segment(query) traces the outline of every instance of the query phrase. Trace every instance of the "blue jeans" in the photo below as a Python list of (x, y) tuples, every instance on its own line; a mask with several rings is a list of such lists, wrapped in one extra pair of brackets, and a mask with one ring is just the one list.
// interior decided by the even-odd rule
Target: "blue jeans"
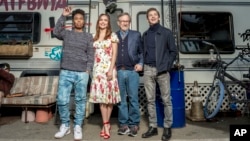
[(57, 101), (58, 109), (60, 116), (61, 122), (67, 126), (69, 126), (70, 120), (69, 104), (70, 100), (70, 96), (72, 88), (74, 88), (75, 96), (75, 113), (74, 118), (75, 116), (74, 123), (75, 125), (79, 125), (81, 126), (85, 116), (85, 111), (86, 97), (87, 87), (89, 76), (89, 74), (85, 72), (79, 72), (66, 70), (62, 70), (60, 71), (58, 89)]
[[(124, 70), (120, 70), (116, 73), (118, 73), (118, 82), (120, 91), (121, 101), (118, 105), (118, 110), (119, 108), (118, 115), (118, 119), (120, 126), (125, 126), (123, 125), (132, 126), (137, 125), (138, 127), (140, 120), (140, 114), (138, 97), (139, 79), (139, 75), (136, 71)], [(128, 98), (128, 103), (127, 100), (127, 96)]]

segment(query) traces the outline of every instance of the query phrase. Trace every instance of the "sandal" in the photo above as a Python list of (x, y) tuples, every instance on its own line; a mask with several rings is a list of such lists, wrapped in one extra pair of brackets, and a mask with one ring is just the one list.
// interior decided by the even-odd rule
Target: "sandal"
[[(110, 138), (110, 130), (111, 130), (110, 122), (105, 122), (103, 124), (104, 125), (104, 136), (103, 137), (104, 139), (109, 139)], [(107, 129), (106, 129), (107, 127), (109, 125), (108, 130), (109, 130), (109, 133), (107, 133)], [(106, 127), (106, 128), (105, 127)], [(105, 129), (106, 129), (106, 130)]]
[(100, 133), (100, 137), (104, 137), (105, 133), (103, 128), (102, 131)]

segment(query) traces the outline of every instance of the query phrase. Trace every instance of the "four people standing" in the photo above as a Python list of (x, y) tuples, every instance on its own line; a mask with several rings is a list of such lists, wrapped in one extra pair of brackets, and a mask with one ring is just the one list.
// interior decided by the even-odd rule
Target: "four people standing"
[(162, 140), (165, 141), (169, 140), (171, 137), (171, 128), (173, 120), (172, 107), (170, 92), (170, 75), (169, 73), (174, 62), (176, 58), (177, 53), (177, 49), (175, 45), (175, 41), (171, 31), (164, 27), (159, 24), (160, 19), (160, 15), (156, 8), (151, 8), (147, 10), (146, 16), (150, 26), (148, 30), (144, 32), (142, 39), (143, 40), (144, 68), (144, 86), (146, 94), (147, 100), (147, 105), (149, 116), (149, 128), (146, 133), (142, 134), (142, 138), (147, 138), (158, 134), (157, 127), (157, 121), (155, 101), (156, 97), (156, 81), (159, 86), (164, 107), (164, 129), (162, 137)]
[(143, 55), (141, 43), (141, 36), (140, 32), (129, 29), (130, 25), (131, 18), (128, 13), (122, 13), (118, 16), (118, 20), (117, 22), (120, 28), (120, 30), (116, 32), (120, 41), (118, 45), (118, 56), (116, 64), (118, 71), (118, 82), (120, 90), (121, 101), (118, 105), (119, 109), (118, 114), (119, 127), (118, 134), (123, 135), (128, 134), (131, 136), (136, 136), (139, 128), (140, 118), (140, 114), (138, 96), (139, 80), (139, 76), (138, 71), (142, 71), (143, 63)]
[[(70, 7), (65, 7), (61, 16), (58, 20), (55, 27), (53, 31), (57, 38), (63, 40), (63, 44), (61, 64), (61, 68), (59, 78), (58, 91), (57, 100), (57, 104), (60, 116), (61, 124), (59, 131), (55, 134), (54, 138), (61, 138), (66, 135), (70, 133), (70, 117), (69, 106), (70, 96), (72, 88), (74, 88), (75, 96), (75, 104), (74, 127), (74, 140), (82, 140), (82, 126), (83, 120), (85, 116), (85, 105), (87, 98), (86, 99), (87, 86), (89, 78), (89, 74), (93, 67), (94, 53), (93, 44), (93, 40), (92, 35), (83, 31), (84, 25), (85, 13), (82, 9), (77, 9), (72, 12)], [(70, 14), (72, 14), (73, 30), (67, 30), (64, 28), (66, 19)]]
[(96, 32), (93, 37), (90, 34), (83, 32), (84, 20), (84, 11), (77, 9), (72, 14), (74, 27), (72, 31), (68, 31), (63, 28), (65, 19), (71, 12), (71, 8), (66, 7), (58, 21), (54, 30), (54, 34), (60, 39), (64, 39), (63, 55), (61, 63), (61, 68), (58, 92), (57, 103), (62, 124), (59, 131), (55, 135), (56, 139), (70, 133), (69, 122), (69, 111), (68, 106), (70, 93), (73, 85), (75, 89), (76, 115), (75, 113), (74, 139), (82, 140), (82, 133), (81, 126), (84, 118), (87, 86), (90, 71), (93, 66), (93, 75), (90, 90), (90, 96), (89, 101), (93, 103), (99, 103), (102, 118), (103, 126), (99, 135), (105, 139), (110, 138), (110, 129), (111, 131), (110, 118), (114, 104), (118, 104), (118, 117), (119, 125), (118, 134), (122, 135), (127, 134), (131, 136), (136, 136), (139, 129), (140, 117), (139, 103), (138, 99), (139, 77), (138, 72), (144, 70), (144, 84), (147, 100), (147, 105), (149, 116), (149, 128), (147, 132), (142, 134), (142, 138), (147, 138), (158, 134), (157, 127), (157, 122), (155, 102), (155, 96), (156, 82), (159, 86), (164, 106), (164, 129), (162, 137), (162, 141), (168, 141), (171, 137), (171, 127), (173, 119), (172, 114), (172, 105), (170, 95), (170, 77), (169, 73), (177, 54), (174, 38), (170, 30), (164, 27), (159, 24), (160, 16), (159, 12), (154, 8), (147, 9), (147, 19), (150, 26), (148, 30), (144, 33), (142, 39), (140, 32), (129, 29), (131, 20), (129, 13), (121, 13), (118, 17), (118, 23), (120, 30), (115, 33), (111, 31), (110, 17), (106, 14), (101, 14), (98, 18), (96, 25)]
[(100, 109), (102, 117), (103, 125), (102, 129), (99, 135), (105, 139), (110, 138), (110, 129), (111, 131), (110, 118), (113, 108), (113, 104), (116, 104), (120, 102), (120, 93), (117, 78), (117, 73), (115, 65), (117, 56), (117, 44), (119, 41), (116, 34), (111, 31), (110, 17), (106, 14), (101, 14), (98, 19), (96, 26), (96, 32), (94, 36), (94, 42), (93, 46), (95, 50), (94, 63), (93, 72), (93, 76), (90, 89), (90, 96), (89, 101), (93, 103), (100, 103)]

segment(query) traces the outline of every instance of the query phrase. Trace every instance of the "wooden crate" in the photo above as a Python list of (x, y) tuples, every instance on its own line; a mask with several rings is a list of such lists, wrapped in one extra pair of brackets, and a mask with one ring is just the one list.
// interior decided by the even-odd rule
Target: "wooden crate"
[(4, 44), (0, 45), (0, 58), (29, 58), (33, 56), (33, 46), (31, 41), (27, 41), (26, 43), (20, 44), (6, 45)]

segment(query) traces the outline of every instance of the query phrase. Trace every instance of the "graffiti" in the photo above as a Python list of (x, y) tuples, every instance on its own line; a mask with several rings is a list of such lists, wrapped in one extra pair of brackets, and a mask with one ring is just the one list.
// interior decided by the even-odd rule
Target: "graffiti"
[(49, 52), (45, 52), (45, 56), (48, 56), (51, 60), (60, 61), (61, 59), (62, 50), (62, 46), (57, 46), (53, 48), (52, 49), (50, 53)]
[[(58, 8), (62, 8), (66, 7), (67, 3), (67, 0), (0, 0), (0, 7), (3, 6), (5, 7), (5, 11), (13, 10), (17, 10), (15, 9), (15, 5), (18, 5), (18, 10), (21, 10), (26, 6), (27, 9), (30, 10), (37, 10), (42, 9), (47, 10), (48, 7), (51, 3), (51, 7), (50, 10), (53, 11), (57, 10)], [(9, 1), (11, 2), (8, 2)]]
[[(53, 28), (46, 28), (45, 27), (44, 32), (51, 32), (55, 29)], [(68, 29), (72, 28), (72, 26), (63, 26), (62, 28)], [(85, 26), (91, 26), (92, 24), (91, 23), (89, 24), (90, 23), (85, 23)]]
[(250, 42), (249, 44), (250, 38), (250, 29), (247, 29), (244, 33), (240, 34), (239, 34), (242, 39), (243, 39), (243, 43), (244, 42), (248, 41), (247, 42), (246, 46), (248, 47), (244, 47), (242, 50), (242, 51), (244, 54), (248, 54), (249, 58), (250, 57), (250, 53), (249, 55), (250, 49)]
[(240, 36), (243, 40), (243, 42), (248, 41), (250, 41), (250, 29), (247, 29), (244, 33), (240, 34)]

